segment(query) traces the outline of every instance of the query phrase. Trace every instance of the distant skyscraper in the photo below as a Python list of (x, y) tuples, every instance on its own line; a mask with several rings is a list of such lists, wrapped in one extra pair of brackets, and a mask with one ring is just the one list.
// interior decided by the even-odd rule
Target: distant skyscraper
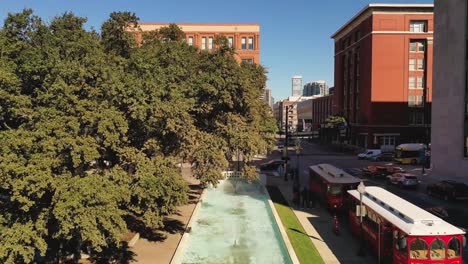
[(297, 75), (292, 77), (292, 96), (302, 96), (302, 76), (299, 76)]
[(326, 81), (319, 81), (308, 82), (305, 86), (304, 84), (303, 96), (323, 96), (328, 95), (328, 87)]

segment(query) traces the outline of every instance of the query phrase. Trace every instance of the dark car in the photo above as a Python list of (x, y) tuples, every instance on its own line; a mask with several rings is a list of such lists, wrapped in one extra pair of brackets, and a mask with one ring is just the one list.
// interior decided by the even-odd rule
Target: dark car
[(274, 171), (278, 170), (278, 167), (283, 167), (285, 162), (284, 160), (280, 160), (276, 159), (277, 160), (271, 160), (267, 162), (260, 165), (260, 170), (264, 170), (269, 171), (273, 170)]
[(450, 200), (463, 199), (468, 198), (468, 185), (463, 183), (451, 180), (444, 180), (428, 185), (426, 191), (428, 195), (432, 195), (441, 197), (446, 201)]
[(375, 161), (393, 161), (394, 159), (394, 153), (390, 152), (385, 152), (370, 158), (370, 160)]

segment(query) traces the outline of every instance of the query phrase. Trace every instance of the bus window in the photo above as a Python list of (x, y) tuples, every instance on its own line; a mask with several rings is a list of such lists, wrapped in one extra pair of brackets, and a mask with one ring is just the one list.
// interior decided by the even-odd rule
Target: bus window
[(431, 254), (430, 255), (432, 260), (440, 260), (445, 259), (445, 244), (441, 239), (437, 238), (431, 244), (430, 250)]
[(451, 239), (448, 244), (448, 258), (455, 258), (460, 256), (460, 251), (461, 253), (460, 246), (460, 242), (458, 238), (455, 237)]
[(418, 239), (413, 240), (410, 246), (410, 255), (411, 259), (424, 259), (422, 260), (428, 259), (428, 247), (425, 241), (421, 239), (417, 238)]
[(342, 192), (342, 187), (339, 185), (329, 185), (328, 188), (329, 186), (328, 191), (329, 189), (329, 194), (333, 196), (340, 196)]

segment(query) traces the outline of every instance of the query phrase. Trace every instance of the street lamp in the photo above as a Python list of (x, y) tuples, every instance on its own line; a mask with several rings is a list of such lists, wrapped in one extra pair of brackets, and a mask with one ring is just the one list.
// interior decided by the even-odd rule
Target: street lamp
[(357, 191), (359, 192), (360, 196), (360, 204), (359, 208), (360, 224), (361, 234), (360, 241), (361, 239), (360, 247), (358, 253), (359, 256), (365, 256), (364, 243), (363, 223), (363, 214), (364, 212), (362, 204), (362, 199), (363, 195), (365, 192), (365, 186), (362, 180), (361, 181), (359, 185), (358, 184)]
[(296, 148), (296, 165), (295, 182), (298, 183), (299, 183), (299, 176), (300, 172), (299, 165), (300, 146), (301, 145), (297, 145)]

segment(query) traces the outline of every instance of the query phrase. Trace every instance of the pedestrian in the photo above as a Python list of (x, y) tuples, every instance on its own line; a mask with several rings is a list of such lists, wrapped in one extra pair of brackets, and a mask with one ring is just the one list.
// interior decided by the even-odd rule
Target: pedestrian
[(308, 195), (307, 190), (305, 185), (302, 190), (301, 197), (302, 195), (302, 206), (303, 208), (307, 207), (307, 203), (308, 201), (307, 197)]
[(299, 186), (298, 188), (297, 184), (293, 184), (293, 204), (298, 205), (299, 205), (300, 201), (299, 192)]
[(309, 190), (309, 195), (311, 202), (312, 203), (311, 208), (315, 208), (316, 206), (316, 201), (317, 197), (316, 197), (314, 192), (310, 189)]

